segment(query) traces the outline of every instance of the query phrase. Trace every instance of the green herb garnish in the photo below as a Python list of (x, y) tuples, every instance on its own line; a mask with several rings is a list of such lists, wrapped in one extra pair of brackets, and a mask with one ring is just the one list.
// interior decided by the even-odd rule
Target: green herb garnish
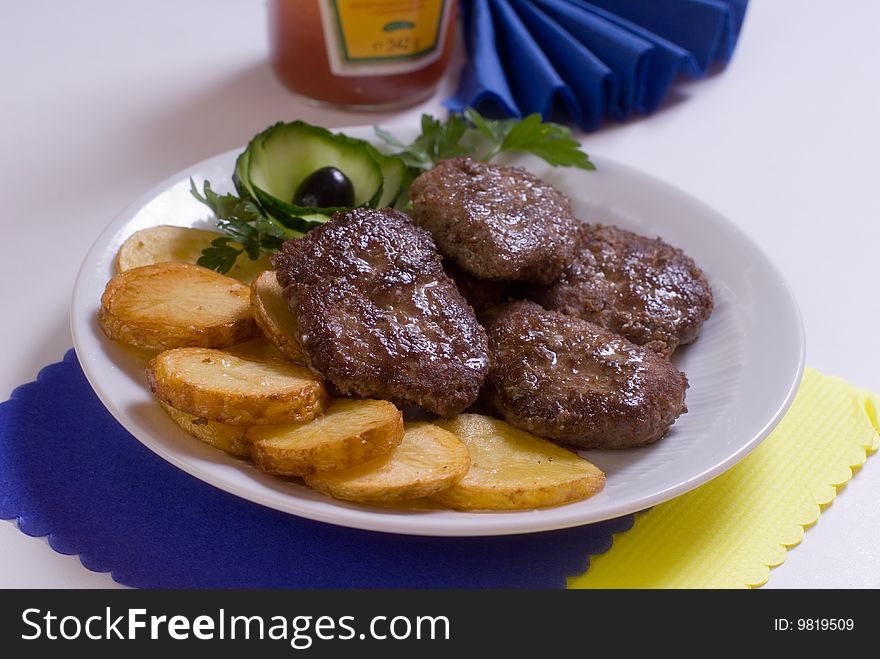
[(405, 145), (387, 131), (378, 126), (374, 127), (377, 136), (390, 145), (401, 150), (396, 154), (408, 167), (423, 171), (431, 169), (437, 161), (470, 154), (472, 149), (461, 144), (462, 139), (469, 129), (467, 122), (459, 115), (450, 115), (446, 122), (442, 123), (431, 115), (423, 114), (421, 120), (421, 134), (411, 145)]
[(486, 118), (472, 108), (465, 110), (464, 117), (452, 114), (444, 124), (429, 115), (422, 115), (422, 132), (412, 144), (406, 146), (381, 127), (375, 127), (375, 132), (383, 141), (400, 150), (394, 154), (401, 158), (408, 167), (423, 171), (431, 169), (438, 161), (462, 155), (468, 155), (487, 162), (503, 152), (529, 153), (541, 158), (553, 166), (575, 167), (593, 171), (595, 167), (567, 127), (556, 123), (542, 121), (541, 116), (536, 113), (521, 119), (507, 119), (495, 120)]
[(524, 152), (540, 157), (552, 166), (576, 167), (587, 170), (595, 170), (595, 165), (589, 160), (589, 156), (582, 150), (579, 142), (573, 138), (569, 129), (562, 125), (550, 122), (543, 122), (539, 114), (531, 114), (521, 120), (514, 119), (494, 120), (485, 119), (475, 110), (470, 108), (465, 113), (466, 117), (493, 146), (481, 159), (488, 161), (503, 152)]
[[(541, 158), (552, 166), (576, 167), (594, 171), (594, 165), (566, 126), (550, 122), (543, 122), (539, 114), (533, 114), (521, 119), (488, 120), (471, 107), (462, 115), (452, 114), (444, 122), (429, 115), (421, 115), (421, 134), (410, 144), (405, 144), (381, 127), (375, 126), (377, 137), (397, 151), (389, 156), (381, 156), (368, 142), (340, 135), (299, 122), (293, 122), (319, 134), (322, 143), (333, 145), (344, 143), (348, 149), (359, 142), (363, 143), (365, 153), (384, 159), (382, 163), (396, 164), (396, 174), (390, 180), (388, 172), (395, 172), (394, 167), (382, 165), (384, 175), (378, 181), (399, 194), (391, 194), (399, 206), (406, 204), (408, 187), (414, 178), (424, 171), (430, 170), (438, 161), (464, 155), (488, 161), (505, 152), (529, 153)], [(300, 217), (285, 217), (265, 200), (246, 186), (236, 185), (242, 197), (231, 194), (219, 195), (212, 190), (209, 182), (205, 181), (202, 194), (191, 179), (191, 194), (213, 211), (217, 228), (223, 234), (202, 251), (198, 264), (225, 273), (231, 269), (239, 255), (244, 251), (252, 259), (257, 259), (263, 252), (276, 252), (285, 240), (301, 236), (304, 232), (326, 220), (329, 215), (308, 221)], [(280, 124), (272, 128), (285, 128), (293, 124)], [(252, 155), (247, 150), (242, 156)]]
[(276, 252), (285, 240), (300, 235), (287, 229), (262, 213), (254, 203), (231, 194), (219, 195), (211, 189), (210, 181), (205, 181), (201, 195), (194, 181), (190, 179), (192, 196), (206, 205), (214, 212), (216, 226), (224, 235), (212, 241), (211, 246), (204, 249), (197, 263), (202, 266), (224, 273), (230, 270), (241, 253), (245, 251), (252, 260), (256, 260), (262, 252)]

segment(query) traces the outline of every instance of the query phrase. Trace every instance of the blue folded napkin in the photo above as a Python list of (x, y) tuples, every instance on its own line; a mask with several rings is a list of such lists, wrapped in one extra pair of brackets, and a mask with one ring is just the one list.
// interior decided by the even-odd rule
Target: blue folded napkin
[(681, 75), (696, 77), (706, 75), (715, 64), (730, 61), (743, 22), (748, 0), (487, 0), (462, 0), (462, 18), (468, 57), (455, 94), (445, 102), (448, 108), (456, 113), (472, 106), (492, 116), (523, 116), (537, 111), (545, 118), (571, 122), (588, 131), (597, 129), (605, 117), (623, 120), (634, 113), (649, 114), (661, 105), (674, 81)]
[(19, 387), (0, 408), (0, 519), (18, 519), (19, 528), (28, 535), (47, 536), (52, 549), (65, 554), (78, 554), (85, 567), (97, 571), (111, 571), (116, 582), (135, 587), (178, 588), (407, 588), (564, 588), (566, 577), (586, 571), (590, 556), (609, 550), (612, 534), (628, 530), (633, 516), (569, 530), (515, 536), (476, 538), (432, 538), (368, 532), (319, 523), (272, 510), (228, 494), (187, 475), (148, 450), (119, 425), (94, 395), (71, 349), (62, 361), (44, 368), (36, 382)]

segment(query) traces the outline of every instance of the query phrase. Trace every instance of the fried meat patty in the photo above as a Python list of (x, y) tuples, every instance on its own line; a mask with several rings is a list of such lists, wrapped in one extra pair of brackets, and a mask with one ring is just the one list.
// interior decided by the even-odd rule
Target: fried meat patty
[(686, 376), (657, 354), (599, 326), (579, 318), (544, 309), (535, 303), (519, 301), (493, 307), (480, 316), (488, 334), (491, 366), (484, 388), (484, 398), (512, 425), (579, 449), (617, 449), (641, 446), (659, 440), (685, 408)]
[(555, 188), (523, 169), (479, 162), (466, 156), (439, 162), (434, 168), (416, 178), (410, 189), (414, 222), (430, 231), (441, 252), (473, 276), (485, 280), (530, 281), (547, 284), (555, 280), (573, 258), (578, 224), (571, 211), (569, 200)]
[(413, 404), (449, 418), (475, 401), (488, 368), (487, 337), (470, 307), (443, 270), (440, 257), (428, 232), (415, 226), (405, 214), (392, 210), (357, 209), (334, 215), (332, 220), (301, 238), (288, 241), (272, 259), (287, 302), (297, 322), (296, 336), (313, 369), (330, 381), (342, 394), (386, 399), (403, 406)]
[(581, 227), (576, 255), (557, 281), (547, 286), (528, 286), (524, 295), (549, 309), (580, 317), (603, 326), (666, 357), (678, 347), (696, 340), (701, 324), (712, 314), (713, 294), (705, 276), (689, 256), (659, 239), (650, 239), (629, 231), (608, 225), (586, 224)]

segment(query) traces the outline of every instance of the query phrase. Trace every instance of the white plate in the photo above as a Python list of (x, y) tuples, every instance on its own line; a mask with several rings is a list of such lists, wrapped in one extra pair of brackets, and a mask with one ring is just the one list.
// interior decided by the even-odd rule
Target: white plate
[[(658, 235), (689, 253), (708, 275), (717, 305), (696, 343), (676, 352), (673, 362), (689, 376), (688, 409), (665, 438), (650, 447), (620, 451), (591, 451), (583, 454), (605, 471), (608, 480), (603, 492), (587, 500), (550, 509), (511, 513), (468, 513), (440, 511), (399, 512), (335, 501), (296, 483), (261, 474), (247, 462), (229, 456), (189, 437), (166, 416), (147, 390), (142, 363), (104, 336), (96, 320), (100, 297), (113, 271), (113, 259), (120, 244), (137, 229), (164, 224), (210, 227), (210, 212), (189, 195), (189, 178), (210, 180), (216, 189), (227, 190), (237, 151), (231, 151), (195, 165), (163, 182), (132, 205), (103, 232), (86, 257), (75, 286), (71, 314), (74, 345), (87, 378), (106, 407), (123, 426), (150, 449), (193, 476), (233, 494), (276, 509), (312, 519), (357, 528), (409, 534), (447, 536), (497, 535), (543, 531), (587, 524), (642, 510), (690, 490), (729, 469), (754, 448), (779, 421), (793, 398), (803, 370), (804, 340), (801, 318), (788, 286), (766, 256), (734, 225), (707, 206), (676, 188), (606, 158), (594, 158), (599, 171), (555, 170), (532, 158), (518, 158), (519, 162), (568, 193), (580, 218), (616, 224), (649, 236)], [(373, 132), (368, 128), (347, 129), (346, 133), (369, 138)]]

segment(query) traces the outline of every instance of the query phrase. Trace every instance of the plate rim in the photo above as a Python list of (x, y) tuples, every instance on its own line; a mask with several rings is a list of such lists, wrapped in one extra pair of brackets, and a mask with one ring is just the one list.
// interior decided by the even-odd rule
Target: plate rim
[[(592, 524), (641, 511), (677, 497), (710, 481), (740, 462), (765, 439), (781, 420), (792, 404), (804, 373), (806, 341), (803, 317), (791, 286), (760, 245), (734, 222), (698, 198), (677, 186), (635, 167), (612, 158), (591, 153), (591, 159), (645, 177), (683, 197), (714, 215), (758, 254), (773, 274), (793, 313), (796, 327), (798, 363), (788, 384), (788, 389), (775, 412), (758, 431), (735, 451), (699, 473), (638, 500), (638, 504), (623, 502), (610, 506), (585, 521), (575, 515), (556, 514), (553, 522), (544, 522), (534, 517), (545, 511), (563, 511), (565, 506), (541, 510), (500, 513), (507, 522), (487, 529), (478, 522), (465, 526), (446, 525), (422, 527), (412, 516), (357, 510), (345, 519), (320, 511), (293, 509), (281, 506), (267, 494), (233, 487), (182, 457), (168, 451), (162, 446), (141, 437), (138, 429), (129, 427), (125, 420), (127, 415), (117, 406), (100, 384), (94, 363), (80, 349), (85, 345), (81, 333), (88, 328), (80, 326), (78, 315), (83, 284), (88, 275), (87, 266), (106, 251), (106, 245), (135, 214), (159, 194), (213, 161), (233, 157), (242, 151), (242, 147), (222, 152), (192, 164), (165, 178), (134, 200), (101, 231), (84, 257), (75, 279), (69, 314), (70, 328), (77, 357), (89, 384), (104, 406), (125, 430), (162, 459), (207, 484), (239, 497), (284, 513), (345, 527), (378, 532), (440, 537), (466, 537), (511, 535), (543, 532)], [(495, 513), (475, 513), (459, 512), (463, 516), (484, 518)], [(364, 126), (351, 126), (334, 130), (342, 132), (362, 131)]]

